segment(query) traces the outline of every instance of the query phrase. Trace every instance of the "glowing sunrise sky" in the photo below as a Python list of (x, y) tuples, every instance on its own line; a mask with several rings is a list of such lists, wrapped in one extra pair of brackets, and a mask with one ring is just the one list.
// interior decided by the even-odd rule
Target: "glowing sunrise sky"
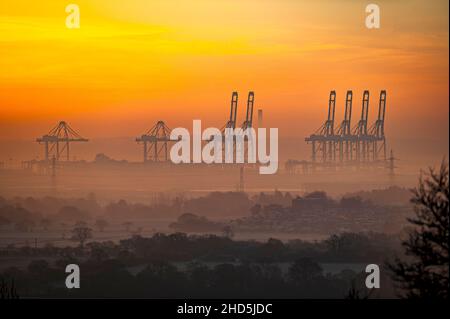
[[(169, 0), (81, 0), (67, 1), (1, 0), (0, 5), (0, 139), (32, 139), (45, 133), (62, 118), (89, 138), (112, 136), (136, 136), (145, 132), (158, 119), (164, 119), (170, 127), (191, 125), (193, 119), (201, 119), (209, 126), (221, 126), (225, 123), (232, 90), (240, 92), (239, 122), (243, 121), (246, 94), (250, 89), (255, 91), (256, 108), (264, 108), (268, 126), (279, 127), (280, 135), (302, 137), (317, 128), (324, 119), (329, 90), (337, 90), (337, 122), (341, 121), (346, 89), (354, 89), (354, 120), (359, 116), (362, 90), (371, 89), (370, 123), (374, 120), (379, 91), (384, 88), (388, 91), (387, 130), (392, 138), (404, 138), (422, 135), (434, 139), (448, 139), (448, 53), (448, 1), (410, 0), (372, 1), (381, 7), (381, 30), (369, 30), (364, 25), (366, 1), (236, 0), (177, 1)], [(80, 6), (81, 28), (72, 30), (65, 27), (65, 6), (72, 2)]]

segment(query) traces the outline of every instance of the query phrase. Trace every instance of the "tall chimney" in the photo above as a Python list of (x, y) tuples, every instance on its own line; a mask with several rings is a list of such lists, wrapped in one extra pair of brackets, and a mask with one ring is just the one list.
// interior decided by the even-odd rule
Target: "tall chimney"
[(263, 127), (263, 111), (262, 109), (258, 109), (258, 127)]

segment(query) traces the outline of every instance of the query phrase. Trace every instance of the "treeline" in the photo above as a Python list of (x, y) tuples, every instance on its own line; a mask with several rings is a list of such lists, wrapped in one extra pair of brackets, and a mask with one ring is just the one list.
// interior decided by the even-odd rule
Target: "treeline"
[[(296, 240), (284, 243), (276, 239), (270, 239), (266, 242), (235, 241), (225, 237), (211, 235), (199, 236), (188, 236), (182, 233), (175, 233), (170, 235), (158, 234), (148, 238), (137, 236), (116, 243), (110, 242), (91, 242), (82, 247), (59, 248), (48, 246), (44, 248), (32, 248), (26, 247), (1, 251), (3, 255), (13, 256), (24, 255), (34, 259), (25, 270), (13, 267), (4, 270), (0, 276), (8, 281), (14, 280), (19, 295), (26, 296), (59, 297), (157, 297), (204, 298), (208, 297), (261, 298), (341, 298), (346, 297), (354, 284), (364, 291), (364, 273), (358, 273), (349, 269), (333, 274), (326, 273), (322, 268), (321, 263), (376, 263), (380, 265), (393, 254), (396, 243), (395, 239), (379, 234), (356, 234), (348, 233), (332, 236), (326, 240), (313, 243)], [(82, 289), (69, 290), (64, 287), (65, 266), (73, 262), (81, 267)], [(289, 265), (284, 270), (282, 264)]]
[[(356, 297), (350, 292), (355, 288), (361, 298), (369, 294), (364, 285), (365, 274), (348, 270), (335, 274), (325, 274), (320, 265), (308, 258), (302, 258), (292, 263), (285, 274), (276, 264), (242, 264), (220, 263), (212, 267), (202, 263), (190, 263), (183, 272), (176, 265), (166, 262), (150, 262), (136, 273), (117, 259), (99, 261), (91, 260), (79, 263), (81, 276), (80, 289), (69, 289), (65, 288), (65, 264), (61, 262), (53, 266), (44, 260), (33, 261), (26, 270), (9, 269), (2, 273), (4, 280), (11, 282), (13, 277), (18, 297), (39, 297), (78, 298), (82, 297), (97, 298), (213, 298), (343, 298)], [(387, 284), (373, 297), (388, 297), (393, 295)], [(386, 283), (387, 279), (383, 277), (382, 282)]]
[(319, 262), (358, 262), (379, 261), (394, 254), (399, 247), (397, 237), (374, 233), (370, 234), (343, 233), (338, 235), (333, 235), (325, 240), (313, 242), (298, 240), (291, 240), (286, 243), (272, 237), (265, 242), (249, 241), (237, 241), (223, 236), (209, 235), (187, 235), (183, 233), (164, 234), (158, 233), (150, 237), (134, 236), (116, 243), (111, 241), (99, 242), (88, 242), (84, 246), (72, 247), (55, 247), (51, 245), (36, 248), (27, 246), (18, 248), (11, 247), (0, 250), (1, 256), (25, 256), (34, 257), (43, 256), (54, 259), (66, 258), (71, 259), (118, 259), (125, 264), (131, 266), (154, 261), (185, 262), (194, 260), (208, 262), (291, 262), (299, 258), (307, 257)]
[(161, 194), (152, 204), (130, 203), (124, 200), (120, 200), (103, 205), (99, 204), (94, 195), (90, 194), (87, 198), (65, 198), (45, 197), (41, 198), (25, 197), (17, 197), (10, 199), (0, 198), (0, 226), (12, 223), (29, 223), (28, 229), (38, 227), (42, 219), (49, 219), (53, 221), (73, 222), (84, 221), (100, 217), (107, 219), (135, 219), (169, 217), (176, 217), (185, 212), (194, 212), (202, 215), (215, 216), (241, 216), (246, 215), (253, 203), (246, 194), (237, 192), (213, 192), (203, 197), (187, 199), (181, 195), (174, 198), (168, 198)]

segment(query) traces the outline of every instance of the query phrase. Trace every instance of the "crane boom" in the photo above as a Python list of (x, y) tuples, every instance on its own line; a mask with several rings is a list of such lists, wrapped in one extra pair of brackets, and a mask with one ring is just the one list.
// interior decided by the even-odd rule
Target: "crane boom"
[(378, 118), (376, 124), (376, 136), (379, 137), (383, 137), (384, 135), (384, 122), (385, 118), (386, 100), (386, 91), (382, 90), (380, 93), (378, 116)]
[(243, 124), (242, 125), (242, 129), (244, 130), (252, 127), (253, 112), (254, 104), (254, 92), (252, 91), (251, 90), (248, 94), (247, 104), (246, 117), (246, 118)]
[(326, 135), (333, 135), (334, 133), (334, 129), (335, 109), (336, 93), (334, 90), (330, 92), (329, 100), (328, 113), (328, 118), (326, 123), (325, 132)]
[(238, 93), (233, 91), (232, 96), (230, 108), (230, 118), (226, 126), (227, 128), (231, 128), (235, 129), (236, 123), (237, 109), (238, 97)]

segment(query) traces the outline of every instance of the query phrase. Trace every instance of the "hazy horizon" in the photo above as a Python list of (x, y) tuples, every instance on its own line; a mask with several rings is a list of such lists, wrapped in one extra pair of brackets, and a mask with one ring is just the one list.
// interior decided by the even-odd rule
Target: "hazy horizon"
[(313, 132), (325, 121), (329, 90), (337, 91), (336, 124), (341, 122), (346, 90), (353, 89), (353, 126), (359, 118), (363, 90), (371, 90), (369, 125), (375, 121), (380, 90), (387, 89), (386, 136), (394, 145), (405, 139), (442, 140), (442, 145), (448, 144), (449, 117), (448, 90), (448, 1), (410, 0), (406, 8), (403, 1), (382, 1), (382, 27), (371, 31), (364, 26), (366, 1), (193, 1), (181, 1), (174, 7), (172, 1), (155, 1), (129, 0), (126, 5), (104, 0), (79, 0), (81, 27), (75, 30), (66, 29), (64, 6), (58, 1), (0, 3), (0, 37), (2, 57), (0, 61), (0, 139), (33, 139), (46, 133), (61, 120), (65, 120), (84, 136), (91, 139), (115, 136), (140, 136), (158, 120), (164, 120), (169, 127), (192, 127), (192, 119), (201, 119), (205, 125), (221, 128), (227, 120), (231, 91), (239, 92), (238, 122), (242, 124), (248, 90), (255, 91), (255, 109), (264, 109), (264, 126), (279, 128), (281, 136), (303, 138)]

